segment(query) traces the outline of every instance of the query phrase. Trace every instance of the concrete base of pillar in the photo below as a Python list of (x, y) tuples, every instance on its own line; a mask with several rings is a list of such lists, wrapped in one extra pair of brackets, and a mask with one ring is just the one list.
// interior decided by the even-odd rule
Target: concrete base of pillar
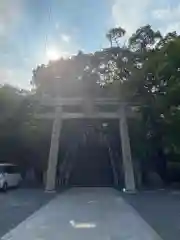
[(123, 188), (123, 192), (127, 194), (137, 194), (137, 190), (130, 190)]
[(48, 193), (52, 194), (56, 193), (56, 190), (46, 190), (43, 192), (50, 194)]

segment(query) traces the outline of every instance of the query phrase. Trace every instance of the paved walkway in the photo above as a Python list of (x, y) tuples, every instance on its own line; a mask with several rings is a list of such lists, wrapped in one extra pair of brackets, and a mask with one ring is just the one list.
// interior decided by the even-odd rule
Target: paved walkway
[(159, 240), (161, 239), (155, 232), (138, 214), (135, 210), (122, 199), (117, 191), (109, 188), (75, 188), (62, 193), (28, 218), (14, 229), (1, 238), (3, 240), (61, 240), (119, 240)]

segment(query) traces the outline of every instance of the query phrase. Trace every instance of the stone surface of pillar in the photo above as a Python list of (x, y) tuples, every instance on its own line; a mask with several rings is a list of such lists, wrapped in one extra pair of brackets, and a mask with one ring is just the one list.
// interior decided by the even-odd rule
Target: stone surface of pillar
[(123, 164), (124, 171), (125, 185), (125, 190), (129, 192), (134, 192), (135, 190), (135, 180), (133, 166), (131, 154), (130, 142), (128, 130), (128, 126), (126, 116), (125, 105), (122, 105), (120, 108), (120, 118), (119, 123), (120, 135), (122, 152)]
[(50, 149), (48, 163), (47, 175), (46, 180), (46, 191), (53, 191), (55, 190), (56, 180), (56, 170), (58, 161), (59, 143), (60, 134), (62, 123), (62, 108), (59, 106), (57, 106), (55, 111), (55, 115), (52, 130), (51, 140)]

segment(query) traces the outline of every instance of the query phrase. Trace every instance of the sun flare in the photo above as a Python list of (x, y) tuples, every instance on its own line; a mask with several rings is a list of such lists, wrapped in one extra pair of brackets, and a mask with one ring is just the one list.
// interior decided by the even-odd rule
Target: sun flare
[(53, 48), (49, 48), (48, 50), (47, 48), (46, 55), (49, 61), (50, 60), (56, 60), (60, 58), (60, 54), (59, 51)]

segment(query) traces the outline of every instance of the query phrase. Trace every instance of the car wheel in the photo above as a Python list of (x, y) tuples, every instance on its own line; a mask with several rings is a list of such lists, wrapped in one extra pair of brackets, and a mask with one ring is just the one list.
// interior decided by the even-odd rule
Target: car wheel
[(2, 188), (3, 192), (6, 192), (8, 187), (7, 183), (6, 182), (4, 183)]

